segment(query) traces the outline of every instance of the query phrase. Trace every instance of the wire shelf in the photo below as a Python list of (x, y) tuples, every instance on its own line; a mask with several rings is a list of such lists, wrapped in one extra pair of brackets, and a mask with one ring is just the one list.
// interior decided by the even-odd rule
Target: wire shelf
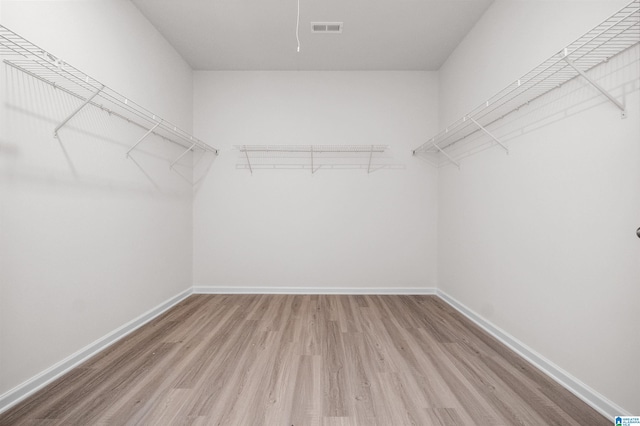
[(48, 84), (82, 101), (83, 105), (55, 129), (55, 133), (84, 106), (91, 105), (147, 130), (147, 134), (143, 138), (152, 134), (191, 150), (197, 148), (218, 154), (218, 150), (191, 135), (177, 126), (155, 114), (123, 95), (101, 83), (94, 78), (70, 65), (59, 58), (25, 39), (4, 26), (0, 25), (0, 55), (3, 59), (5, 64), (21, 71), (32, 77)]
[[(474, 146), (466, 149), (460, 146), (469, 140), (470, 136), (483, 131), (500, 145), (500, 141), (487, 130), (491, 125), (540, 97), (558, 88), (579, 76), (587, 77), (586, 72), (639, 43), (640, 39), (640, 0), (634, 0), (606, 20), (494, 95), (485, 102), (451, 124), (442, 131), (414, 150), (414, 155), (420, 153), (440, 155), (457, 165), (460, 158), (467, 156)], [(624, 112), (624, 107), (595, 83), (589, 82), (595, 86)], [(452, 153), (454, 146), (456, 153)]]
[(389, 148), (385, 145), (239, 145), (235, 147), (242, 152), (255, 153), (318, 153), (368, 153), (372, 152), (377, 153), (382, 153)]
[(321, 169), (365, 169), (369, 172), (382, 169), (403, 168), (400, 165), (385, 163), (388, 146), (384, 145), (237, 145), (240, 163), (235, 166), (240, 169), (247, 169), (252, 172), (257, 169), (307, 169), (314, 173)]

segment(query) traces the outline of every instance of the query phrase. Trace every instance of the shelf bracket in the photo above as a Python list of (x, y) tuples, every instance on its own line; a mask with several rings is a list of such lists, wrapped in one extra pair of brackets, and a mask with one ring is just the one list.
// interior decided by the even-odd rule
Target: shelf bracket
[(54, 138), (58, 138), (58, 132), (61, 128), (65, 126), (67, 122), (71, 120), (75, 116), (87, 105), (104, 89), (104, 85), (103, 85), (88, 98), (75, 110), (64, 120), (54, 129)]
[(626, 118), (626, 109), (624, 105), (620, 102), (612, 95), (605, 89), (592, 79), (584, 72), (576, 66), (574, 62), (569, 59), (566, 55), (562, 59), (585, 79), (589, 83), (596, 89), (609, 99), (615, 106), (621, 110), (621, 118)]
[(371, 147), (370, 153), (368, 166), (367, 173), (370, 174), (371, 168), (372, 157), (373, 153), (374, 147), (372, 144)]
[(244, 149), (245, 154), (249, 169), (251, 174), (253, 173), (251, 164), (250, 159), (248, 155), (248, 152), (246, 146), (245, 144)]
[(311, 172), (313, 175), (314, 171), (314, 154), (313, 145), (310, 145), (311, 161)]
[(507, 147), (496, 137), (486, 129), (486, 128), (479, 124), (476, 120), (469, 116), (468, 118), (475, 124), (484, 132), (489, 136), (499, 145), (505, 150), (508, 155), (509, 151)]
[(460, 164), (457, 162), (443, 150), (437, 145), (432, 141), (431, 144), (440, 152), (452, 163), (458, 167), (459, 170), (460, 168)]
[(133, 150), (145, 139), (159, 126), (161, 122), (158, 122), (141, 137), (127, 152), (126, 155), (128, 159), (129, 156), (131, 151)]
[(170, 164), (170, 169), (173, 169), (173, 166), (189, 152), (196, 146), (196, 144), (195, 142), (186, 150)]

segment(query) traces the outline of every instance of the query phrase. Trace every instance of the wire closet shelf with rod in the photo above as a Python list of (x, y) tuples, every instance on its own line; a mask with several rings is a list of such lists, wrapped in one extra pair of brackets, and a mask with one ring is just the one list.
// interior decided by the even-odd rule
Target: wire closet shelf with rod
[(459, 167), (461, 159), (478, 151), (478, 144), (473, 135), (482, 136), (494, 146), (499, 146), (508, 152), (508, 148), (492, 131), (492, 125), (512, 113), (570, 81), (577, 78), (582, 78), (620, 110), (622, 118), (626, 117), (625, 105), (586, 73), (592, 69), (640, 43), (640, 0), (634, 0), (620, 10), (515, 81), (457, 120), (414, 150), (413, 155), (427, 155), (437, 157), (437, 165), (450, 163)]
[(358, 169), (365, 170), (369, 173), (383, 169), (393, 169), (402, 168), (401, 164), (390, 164), (389, 147), (385, 145), (239, 145), (235, 147), (240, 153), (236, 169), (247, 169), (253, 174), (255, 170), (264, 169), (297, 169), (310, 170), (312, 174), (320, 170), (341, 169)]
[(152, 134), (182, 147), (186, 150), (169, 164), (171, 168), (189, 152), (197, 149), (218, 154), (218, 150), (147, 109), (64, 61), (60, 58), (32, 43), (4, 26), (0, 25), (0, 56), (5, 64), (70, 95), (80, 102), (77, 108), (58, 124), (53, 131), (53, 136), (57, 137), (59, 132), (76, 114), (89, 105), (98, 108), (112, 116), (120, 118), (141, 128), (141, 136), (126, 152), (127, 156)]

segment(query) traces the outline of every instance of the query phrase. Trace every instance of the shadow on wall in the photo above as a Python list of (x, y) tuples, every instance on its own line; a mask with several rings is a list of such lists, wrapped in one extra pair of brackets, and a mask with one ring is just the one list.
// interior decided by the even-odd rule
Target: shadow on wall
[[(517, 138), (604, 104), (610, 104), (609, 100), (582, 77), (577, 77), (565, 84), (525, 105), (486, 127), (494, 135), (508, 147), (508, 143), (516, 142)], [(640, 46), (634, 46), (588, 72), (588, 76), (607, 90), (624, 105), (625, 99), (629, 94), (640, 90), (640, 79), (638, 73), (640, 61)], [(444, 152), (456, 162), (490, 148), (499, 147), (495, 141), (479, 130), (445, 148)], [(420, 159), (438, 167), (453, 166), (452, 162), (443, 153), (422, 151), (415, 155)], [(620, 114), (619, 110), (611, 104), (611, 114)]]
[[(82, 104), (81, 100), (11, 67), (5, 66), (5, 127), (0, 148), (0, 174), (6, 181), (14, 184), (61, 185), (72, 188), (91, 188), (113, 192), (132, 192), (171, 197), (191, 197), (195, 180), (193, 163), (195, 155), (181, 155), (187, 153), (187, 147), (151, 133), (132, 150), (128, 152), (147, 132), (141, 125), (113, 116), (104, 110), (88, 105), (81, 110), (54, 136), (54, 129)], [(216, 157), (212, 155), (198, 155), (202, 158)], [(194, 148), (194, 154), (201, 154), (199, 149)]]
[(16, 157), (19, 155), (19, 150), (17, 145), (8, 143), (9, 142), (2, 139), (0, 139), (0, 158), (3, 157), (5, 158)]
[(193, 182), (194, 192), (197, 193), (201, 186), (209, 171), (213, 165), (218, 155), (209, 151), (199, 150), (194, 153), (193, 164)]

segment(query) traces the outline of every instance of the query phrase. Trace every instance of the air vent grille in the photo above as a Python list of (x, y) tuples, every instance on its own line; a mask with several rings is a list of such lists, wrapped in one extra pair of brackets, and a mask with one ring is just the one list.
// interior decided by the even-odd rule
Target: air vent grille
[(332, 34), (342, 33), (343, 22), (312, 22), (311, 27), (312, 33), (334, 33)]

